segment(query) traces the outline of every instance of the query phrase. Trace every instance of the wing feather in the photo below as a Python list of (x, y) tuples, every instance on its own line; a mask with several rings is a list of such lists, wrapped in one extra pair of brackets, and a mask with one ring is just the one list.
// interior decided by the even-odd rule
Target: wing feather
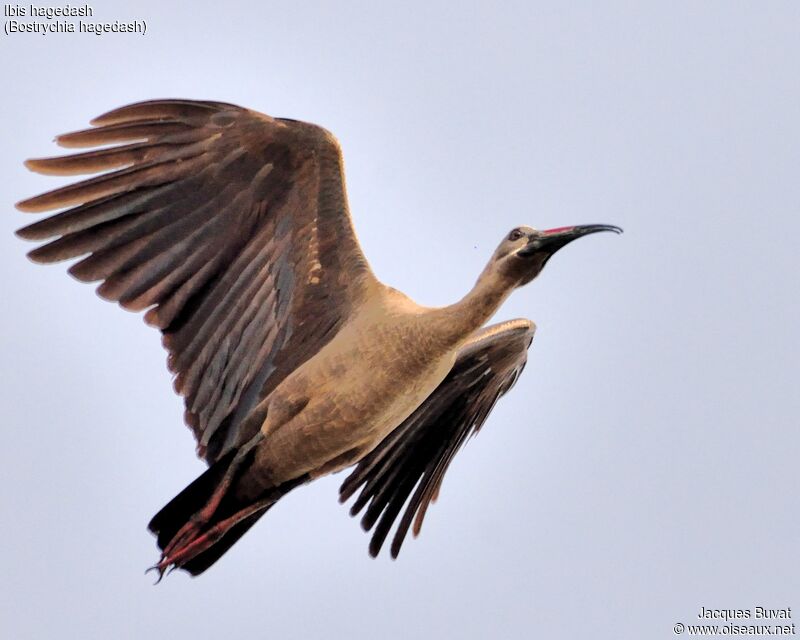
[(24, 239), (49, 241), (29, 254), (34, 261), (46, 263), (81, 258), (68, 271), (82, 281), (100, 281), (98, 294), (131, 310), (146, 310), (145, 321), (161, 329), (176, 390), (185, 397), (186, 419), (198, 441), (198, 452), (210, 462), (251, 436), (248, 415), (282, 379), (330, 340), (374, 279), (353, 232), (346, 201), (340, 150), (335, 140), (325, 129), (306, 123), (276, 119), (226, 103), (183, 100), (156, 100), (125, 106), (93, 119), (93, 128), (60, 135), (57, 144), (70, 148), (103, 147), (65, 156), (28, 160), (28, 168), (49, 175), (99, 174), (17, 203), (21, 211), (38, 212), (65, 209), (18, 231)]
[(527, 350), (532, 340), (535, 328), (529, 320), (520, 319), (489, 327), (479, 332), (462, 348), (452, 369), (445, 379), (417, 410), (391, 433), (370, 453), (362, 459), (340, 487), (340, 501), (344, 502), (361, 489), (349, 512), (354, 516), (366, 507), (361, 523), (366, 531), (374, 529), (369, 548), (371, 555), (377, 556), (398, 516), (406, 505), (395, 532), (390, 549), (392, 557), (397, 557), (410, 527), (417, 536), (428, 508), (438, 495), (444, 475), (452, 460), (468, 438), (479, 431), (499, 398), (513, 386), (526, 363)]

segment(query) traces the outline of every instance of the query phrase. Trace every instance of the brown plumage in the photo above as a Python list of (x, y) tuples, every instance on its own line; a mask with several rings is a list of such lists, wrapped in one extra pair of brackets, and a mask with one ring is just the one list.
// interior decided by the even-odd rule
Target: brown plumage
[(29, 169), (50, 175), (102, 174), (18, 203), (19, 210), (33, 212), (67, 209), (19, 230), (24, 239), (49, 241), (29, 254), (34, 261), (46, 263), (81, 257), (68, 271), (82, 281), (102, 281), (98, 293), (132, 311), (146, 310), (145, 320), (161, 330), (177, 392), (185, 397), (186, 419), (210, 468), (157, 514), (149, 524), (163, 552), (156, 570), (180, 567), (196, 575), (208, 568), (285, 493), (309, 480), (358, 464), (341, 488), (342, 501), (362, 488), (351, 513), (367, 508), (362, 523), (367, 530), (377, 523), (369, 550), (376, 555), (410, 495), (390, 550), (395, 557), (410, 526), (417, 534), (428, 506), (437, 496), (445, 470), (466, 438), (479, 430), (498, 398), (509, 390), (523, 369), (535, 327), (525, 319), (481, 329), (512, 289), (533, 280), (554, 252), (578, 236), (618, 228), (594, 224), (540, 232), (526, 226), (514, 230), (503, 240), (471, 292), (456, 304), (441, 308), (422, 307), (376, 279), (360, 249), (349, 218), (339, 146), (331, 134), (316, 125), (268, 117), (227, 103), (161, 99), (122, 107), (92, 120), (93, 128), (57, 137), (62, 147), (105, 147), (64, 157), (28, 160)]

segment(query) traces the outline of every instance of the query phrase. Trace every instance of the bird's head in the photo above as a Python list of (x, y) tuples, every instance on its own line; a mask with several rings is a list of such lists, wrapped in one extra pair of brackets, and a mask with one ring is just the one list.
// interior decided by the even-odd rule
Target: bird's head
[(570, 242), (586, 235), (603, 231), (622, 233), (622, 229), (613, 225), (591, 224), (556, 228), (548, 230), (540, 231), (528, 226), (521, 226), (514, 229), (504, 238), (496, 250), (490, 264), (502, 274), (511, 278), (517, 286), (525, 285), (534, 279), (541, 271), (551, 256)]

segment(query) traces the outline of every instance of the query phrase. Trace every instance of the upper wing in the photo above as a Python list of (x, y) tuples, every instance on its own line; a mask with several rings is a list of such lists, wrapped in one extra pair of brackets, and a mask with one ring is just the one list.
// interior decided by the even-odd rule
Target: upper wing
[(17, 208), (30, 213), (72, 207), (18, 231), (23, 239), (51, 241), (28, 254), (34, 261), (46, 263), (91, 254), (69, 268), (70, 273), (82, 281), (102, 280), (98, 294), (131, 310), (147, 309), (146, 321), (162, 330), (177, 391), (185, 396), (186, 419), (198, 439), (198, 453), (211, 463), (231, 446), (247, 438), (257, 420), (242, 424), (263, 396), (332, 337), (373, 277), (357, 242), (348, 213), (340, 151), (334, 138), (325, 129), (306, 123), (276, 119), (229, 104), (181, 100), (159, 100), (127, 105), (92, 120), (95, 128), (59, 136), (56, 141), (64, 147), (105, 147), (97, 150), (62, 157), (28, 160), (28, 168), (45, 174), (68, 175), (109, 171), (99, 176), (19, 202)]
[(450, 373), (431, 395), (400, 425), (370, 453), (362, 459), (340, 487), (340, 501), (344, 502), (362, 486), (361, 492), (350, 510), (352, 516), (369, 504), (361, 522), (366, 531), (378, 523), (370, 542), (370, 555), (377, 556), (393, 524), (415, 486), (415, 491), (396, 530), (391, 547), (391, 556), (396, 558), (413, 519), (413, 534), (418, 536), (428, 505), (437, 498), (444, 474), (454, 456), (470, 435), (478, 432), (497, 400), (513, 386), (526, 364), (528, 350), (536, 327), (529, 320), (519, 319), (488, 327), (480, 331), (462, 348)]

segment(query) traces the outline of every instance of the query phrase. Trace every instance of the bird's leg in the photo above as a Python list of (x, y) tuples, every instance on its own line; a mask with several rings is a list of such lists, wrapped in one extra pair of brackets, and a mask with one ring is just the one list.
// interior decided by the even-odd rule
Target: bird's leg
[(162, 552), (162, 558), (171, 555), (174, 550), (183, 546), (198, 536), (206, 525), (210, 522), (231, 485), (242, 463), (249, 453), (260, 443), (264, 436), (260, 433), (239, 449), (226, 470), (225, 473), (206, 504), (190, 518), (188, 522), (176, 533)]
[(219, 522), (200, 535), (190, 540), (182, 546), (170, 545), (170, 550), (165, 549), (158, 563), (149, 569), (157, 570), (159, 574), (158, 582), (165, 575), (205, 551), (222, 538), (225, 533), (233, 526), (250, 516), (275, 504), (275, 497), (270, 495), (237, 512), (233, 515)]

